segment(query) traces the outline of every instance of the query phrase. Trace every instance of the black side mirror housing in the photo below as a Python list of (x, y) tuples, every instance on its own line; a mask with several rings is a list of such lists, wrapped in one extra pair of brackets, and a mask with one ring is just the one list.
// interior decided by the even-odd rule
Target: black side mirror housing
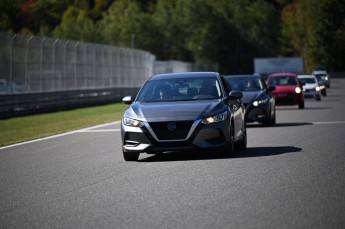
[(274, 86), (268, 86), (267, 90), (269, 91), (273, 91), (277, 88)]
[(133, 100), (132, 102), (132, 96), (127, 96), (123, 98), (122, 101), (123, 103), (128, 105), (132, 104)]
[(239, 91), (231, 91), (229, 94), (229, 100), (233, 100), (240, 99), (243, 97), (243, 93)]

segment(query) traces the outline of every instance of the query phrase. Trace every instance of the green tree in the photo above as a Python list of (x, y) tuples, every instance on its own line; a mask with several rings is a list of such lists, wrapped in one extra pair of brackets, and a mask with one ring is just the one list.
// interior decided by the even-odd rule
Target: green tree
[(176, 59), (174, 60), (191, 61), (192, 59), (192, 55), (188, 48), (187, 44), (189, 36), (191, 30), (190, 25), (190, 21), (186, 18), (184, 5), (184, 1), (174, 0), (162, 0), (158, 1), (154, 12), (151, 16), (152, 20), (151, 38), (150, 45), (152, 48), (151, 50), (157, 55), (159, 59), (163, 60)]
[(188, 41), (188, 48), (192, 51), (194, 58), (197, 63), (218, 63), (220, 71), (224, 73), (247, 73), (253, 71), (253, 58), (257, 56), (268, 56), (275, 55), (280, 51), (277, 43), (279, 35), (279, 15), (274, 7), (265, 1), (228, 1), (224, 0), (220, 1), (204, 0), (202, 1), (183, 1), (185, 5), (185, 13), (184, 17), (188, 18), (190, 26), (190, 33)]
[(62, 18), (62, 22), (57, 26), (53, 32), (54, 37), (69, 39), (78, 40), (88, 42), (92, 42), (97, 41), (98, 37), (93, 21), (87, 16), (87, 11), (78, 9), (71, 5), (64, 14)]
[(34, 15), (34, 19), (33, 24), (35, 34), (47, 36), (60, 24), (65, 11), (67, 10), (69, 6), (73, 4), (73, 1), (69, 0), (36, 0), (29, 11)]
[(261, 57), (264, 56), (272, 56), (276, 55), (280, 50), (279, 42), (280, 30), (280, 16), (279, 12), (275, 9), (274, 5), (267, 2), (263, 0), (252, 1), (248, 1), (240, 10), (234, 11), (234, 24), (241, 34), (241, 38), (253, 45), (254, 49), (254, 55)]
[(293, 55), (301, 55), (304, 59), (306, 71), (310, 72), (315, 65), (324, 65), (333, 71), (340, 71), (344, 69), (345, 53), (345, 16), (345, 2), (340, 0), (300, 0), (292, 3), (285, 7), (282, 13), (282, 45), (284, 54)]
[(316, 21), (314, 25), (314, 36), (311, 37), (310, 46), (310, 50), (308, 50), (310, 54), (312, 64), (317, 65), (321, 64), (327, 66), (330, 70), (335, 71), (343, 71), (345, 67), (345, 2), (338, 0), (327, 0), (323, 1), (320, 1), (320, 6), (318, 11), (316, 15), (314, 15)]
[(150, 29), (149, 27), (150, 23), (150, 17), (145, 14), (142, 10), (139, 5), (136, 1), (118, 0), (113, 3), (98, 24), (97, 24), (102, 41), (109, 44), (127, 47), (143, 48), (147, 46), (147, 39), (146, 35)]
[(25, 0), (0, 0), (0, 30), (3, 31), (18, 33), (26, 33), (33, 34), (34, 32), (32, 26), (34, 17), (30, 12), (33, 3), (29, 0), (23, 1)]
[(284, 8), (282, 14), (282, 34), (281, 41), (283, 54), (286, 56), (302, 56), (306, 67), (312, 65), (312, 58), (309, 52), (311, 44), (311, 37), (314, 36), (315, 20), (315, 13), (318, 12), (318, 4), (312, 4), (313, 0), (309, 0), (303, 1), (295, 1)]

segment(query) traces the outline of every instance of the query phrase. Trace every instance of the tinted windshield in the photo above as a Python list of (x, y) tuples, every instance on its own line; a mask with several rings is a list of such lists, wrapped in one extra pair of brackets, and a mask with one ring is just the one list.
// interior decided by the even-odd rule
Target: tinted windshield
[(315, 84), (316, 83), (316, 79), (314, 78), (302, 78), (298, 79), (301, 80), (299, 81), (305, 84)]
[(296, 77), (284, 76), (280, 76), (278, 77), (273, 77), (269, 79), (268, 84), (269, 85), (274, 86), (278, 86), (293, 85), (297, 85), (298, 83), (297, 79)]
[(217, 79), (213, 77), (211, 78), (185, 78), (175, 79), (153, 80), (148, 81), (143, 87), (138, 96), (136, 101), (145, 102), (175, 101), (207, 99), (217, 99), (222, 98), (222, 91), (219, 83)]
[(244, 77), (226, 77), (227, 82), (228, 82), (232, 89), (232, 90), (243, 91), (255, 91), (264, 90), (265, 88), (265, 87), (261, 79), (257, 77), (248, 77), (242, 76)]

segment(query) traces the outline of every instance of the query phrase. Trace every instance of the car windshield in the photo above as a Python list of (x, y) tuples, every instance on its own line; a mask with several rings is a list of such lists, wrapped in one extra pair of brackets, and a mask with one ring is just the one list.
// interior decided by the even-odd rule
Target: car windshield
[(324, 72), (319, 73), (321, 72), (316, 72), (315, 74), (315, 71), (313, 75), (315, 75), (317, 77), (324, 77), (328, 74), (326, 72), (322, 73)]
[(316, 83), (316, 79), (314, 78), (301, 78), (299, 79), (301, 83), (306, 84), (315, 84)]
[(259, 77), (248, 77), (242, 76), (244, 77), (226, 77), (227, 82), (228, 82), (232, 89), (233, 90), (242, 91), (258, 91), (266, 89)]
[(155, 80), (151, 80), (146, 83), (141, 90), (136, 100), (140, 102), (155, 102), (178, 101), (196, 100), (217, 99), (222, 98), (222, 91), (220, 85), (216, 77), (204, 78), (193, 78), (182, 78)]
[(293, 85), (297, 85), (298, 83), (298, 82), (296, 77), (286, 76), (281, 76), (277, 77), (273, 77), (268, 80), (268, 85), (274, 86), (278, 86)]

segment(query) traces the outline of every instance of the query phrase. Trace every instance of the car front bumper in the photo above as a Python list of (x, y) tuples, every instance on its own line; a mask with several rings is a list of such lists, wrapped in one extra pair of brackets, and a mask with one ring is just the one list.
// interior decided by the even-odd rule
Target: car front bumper
[(320, 91), (312, 90), (305, 90), (304, 93), (304, 97), (307, 98), (316, 98), (316, 99), (321, 97), (321, 93)]
[(257, 106), (249, 105), (245, 105), (246, 107), (246, 122), (250, 123), (251, 122), (264, 122), (269, 120), (270, 118), (270, 110), (268, 104), (264, 104)]
[(171, 130), (170, 134), (166, 129), (164, 132), (169, 134), (160, 134), (152, 128), (153, 123), (145, 123), (143, 128), (127, 126), (122, 123), (121, 128), (122, 146), (124, 152), (151, 153), (157, 153), (167, 151), (175, 151), (194, 150), (218, 148), (223, 148), (227, 146), (230, 138), (230, 121), (228, 120), (206, 125), (199, 120), (194, 121), (192, 126), (188, 130), (185, 138), (179, 139), (175, 137), (180, 134)]
[(274, 94), (275, 98), (276, 105), (296, 105), (300, 104), (303, 100), (303, 94), (298, 94), (291, 92), (287, 92), (289, 93), (280, 93), (282, 94), (276, 93)]

